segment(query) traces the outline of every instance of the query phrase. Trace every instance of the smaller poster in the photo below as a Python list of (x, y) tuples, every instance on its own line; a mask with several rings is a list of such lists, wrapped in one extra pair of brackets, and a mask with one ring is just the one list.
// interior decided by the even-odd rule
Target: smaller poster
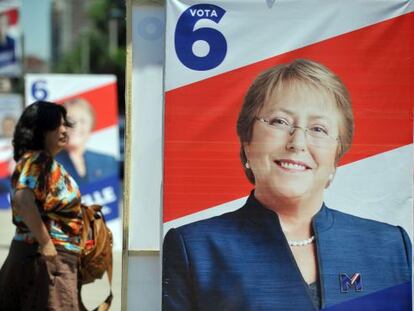
[(76, 181), (79, 186), (82, 196), (82, 202), (86, 204), (98, 204), (103, 206), (103, 212), (113, 232), (116, 244), (120, 243), (120, 216), (119, 207), (120, 201), (119, 152), (119, 135), (118, 122), (116, 77), (112, 75), (102, 75), (36, 74), (28, 74), (25, 80), (26, 106), (38, 100), (50, 101), (62, 104), (67, 110), (68, 119), (73, 125), (69, 130), (69, 142), (66, 149), (59, 153), (56, 158)]
[(13, 159), (12, 140), (15, 126), (23, 108), (22, 101), (22, 96), (19, 94), (0, 94), (0, 209), (6, 209), (10, 207), (9, 199), (10, 183), (10, 176), (14, 168), (15, 163)]
[(21, 66), (21, 40), (20, 17), (20, 1), (4, 1), (0, 1), (0, 75), (13, 77), (20, 76), (22, 71)]

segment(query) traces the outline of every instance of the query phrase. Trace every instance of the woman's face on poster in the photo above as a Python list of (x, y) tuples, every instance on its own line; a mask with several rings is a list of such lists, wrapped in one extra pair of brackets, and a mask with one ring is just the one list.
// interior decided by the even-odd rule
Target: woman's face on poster
[[(334, 173), (338, 146), (337, 138), (339, 134), (340, 118), (333, 96), (322, 90), (315, 87), (306, 85), (300, 82), (283, 86), (272, 94), (267, 100), (259, 113), (258, 117), (270, 121), (266, 123), (257, 119), (253, 126), (252, 140), (244, 145), (249, 165), (255, 177), (255, 191), (269, 194), (275, 197), (294, 200), (300, 198), (322, 195), (329, 181), (330, 175)], [(280, 128), (288, 128), (292, 131), (281, 130)], [(327, 135), (323, 138), (319, 137), (322, 131), (322, 136)]]
[(69, 134), (70, 138), (69, 143), (69, 147), (74, 146), (85, 145), (89, 138), (92, 130), (93, 124), (93, 119), (88, 110), (74, 104), (73, 105), (66, 107), (69, 120), (74, 123), (74, 127), (69, 129)]

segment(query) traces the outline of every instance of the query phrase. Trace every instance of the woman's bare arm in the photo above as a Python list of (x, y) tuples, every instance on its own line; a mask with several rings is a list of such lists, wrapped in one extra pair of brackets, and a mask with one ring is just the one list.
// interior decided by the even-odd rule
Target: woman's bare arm
[(55, 258), (57, 254), (56, 249), (52, 241), (45, 225), (42, 220), (39, 212), (35, 202), (35, 198), (33, 192), (29, 189), (23, 189), (16, 191), (13, 200), (14, 207), (17, 214), (22, 217), (23, 221), (32, 233), (35, 238), (39, 244), (39, 251), (47, 260), (51, 260)]

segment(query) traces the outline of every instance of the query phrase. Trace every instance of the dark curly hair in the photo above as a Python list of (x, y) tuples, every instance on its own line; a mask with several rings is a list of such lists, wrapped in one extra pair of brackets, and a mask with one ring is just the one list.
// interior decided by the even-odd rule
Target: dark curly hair
[(12, 144), (13, 144), (14, 152), (13, 158), (17, 162), (24, 153), (30, 150), (43, 150), (45, 137), (46, 132), (56, 130), (61, 124), (62, 117), (66, 126), (71, 127), (72, 125), (67, 119), (67, 113), (65, 108), (61, 105), (55, 103), (44, 101), (37, 101), (25, 108), (17, 123), (14, 133)]

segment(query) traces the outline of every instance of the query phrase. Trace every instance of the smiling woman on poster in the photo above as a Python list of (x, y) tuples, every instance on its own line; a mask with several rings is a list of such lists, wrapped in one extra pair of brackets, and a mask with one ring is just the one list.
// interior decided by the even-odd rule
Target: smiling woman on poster
[(296, 60), (269, 69), (259, 75), (247, 91), (237, 124), (237, 131), (241, 144), (240, 155), (245, 172), (254, 189), (243, 207), (233, 212), (170, 230), (165, 237), (163, 253), (163, 310), (292, 310), (297, 311), (316, 310), (411, 281), (411, 244), (407, 233), (399, 227), (357, 217), (328, 208), (324, 203), (324, 191), (333, 180), (338, 162), (351, 145), (354, 126), (350, 97), (342, 81), (325, 66), (309, 60)]
[(87, 144), (92, 134), (96, 121), (95, 113), (90, 103), (82, 98), (74, 98), (64, 102), (63, 106), (65, 107), (68, 113), (68, 118), (74, 123), (74, 127), (69, 130), (69, 140), (68, 145), (57, 157), (58, 162), (60, 162), (74, 178), (81, 188), (86, 185), (95, 183), (106, 178), (114, 177), (118, 178), (119, 165), (117, 160), (113, 157), (109, 155), (87, 149)]

